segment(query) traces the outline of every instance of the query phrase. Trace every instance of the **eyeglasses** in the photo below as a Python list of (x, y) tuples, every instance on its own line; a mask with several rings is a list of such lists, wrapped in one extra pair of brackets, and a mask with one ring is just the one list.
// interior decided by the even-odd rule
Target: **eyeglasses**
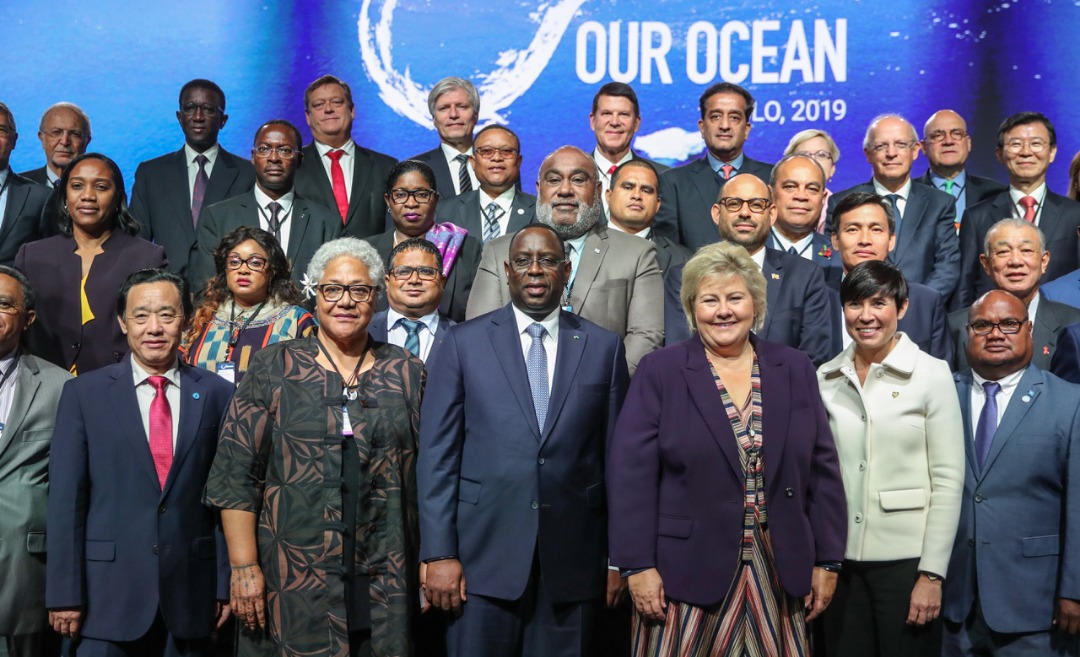
[(22, 309), (11, 300), (9, 299), (0, 299), (0, 313), (5, 314), (18, 314)]
[(1020, 320), (1013, 318), (1008, 318), (996, 323), (985, 320), (978, 320), (969, 324), (968, 327), (973, 334), (981, 336), (989, 335), (996, 327), (1003, 335), (1017, 334), (1029, 319)]
[(324, 300), (330, 302), (336, 302), (342, 299), (346, 290), (353, 301), (360, 303), (372, 301), (379, 287), (362, 284), (347, 285), (335, 284), (321, 284), (315, 286), (322, 295)]
[(275, 152), (281, 159), (290, 160), (294, 158), (298, 151), (290, 146), (284, 146), (272, 147), (265, 145), (260, 145), (253, 148), (252, 152), (255, 157), (259, 159), (267, 159)]
[(474, 153), (482, 159), (487, 160), (493, 159), (496, 153), (507, 159), (514, 157), (518, 153), (518, 149), (506, 147), (507, 148), (485, 147), (474, 148)]
[(1019, 139), (1012, 139), (1004, 144), (1004, 149), (1011, 153), (1017, 153), (1021, 152), (1026, 144), (1033, 153), (1041, 152), (1049, 146), (1049, 142), (1038, 138), (1029, 140)]
[(832, 161), (833, 157), (829, 151), (821, 150), (816, 151), (797, 151), (793, 154), (799, 156), (808, 157), (816, 160), (825, 159)]
[(959, 128), (955, 128), (948, 131), (942, 130), (935, 130), (925, 136), (925, 140), (932, 143), (937, 143), (945, 140), (946, 136), (950, 137), (954, 140), (961, 140), (967, 136), (967, 132)]
[(538, 263), (543, 270), (555, 270), (567, 260), (547, 256), (543, 256), (538, 258), (520, 256), (510, 260), (512, 266), (516, 271), (521, 272), (529, 270), (534, 263)]
[(161, 324), (166, 325), (170, 325), (176, 322), (180, 316), (173, 312), (169, 311), (162, 311), (160, 312), (139, 312), (133, 315), (127, 316), (127, 319), (138, 325), (144, 325), (148, 324), (151, 318), (156, 317)]
[(871, 145), (870, 150), (875, 153), (880, 153), (886, 151), (890, 146), (902, 152), (914, 149), (918, 146), (918, 141), (906, 141), (900, 140), (889, 143), (884, 142)]
[(54, 128), (45, 132), (46, 136), (53, 140), (59, 140), (66, 135), (71, 139), (76, 141), (80, 141), (84, 139), (86, 135), (82, 132), (77, 130), (67, 130), (60, 128)]
[(437, 268), (424, 266), (417, 267), (402, 265), (394, 267), (390, 270), (390, 274), (397, 280), (405, 281), (410, 279), (415, 272), (421, 281), (428, 281), (435, 280), (440, 272)]
[(726, 210), (731, 213), (739, 212), (744, 204), (748, 205), (749, 209), (754, 213), (764, 213), (768, 208), (771, 202), (766, 198), (758, 198), (744, 199), (737, 197), (723, 197), (716, 202)]
[(256, 255), (252, 255), (245, 259), (235, 256), (230, 256), (225, 260), (226, 267), (230, 270), (238, 270), (241, 266), (246, 265), (248, 269), (254, 272), (260, 272), (264, 270), (267, 264), (267, 258)]
[(344, 98), (336, 97), (328, 100), (322, 99), (315, 101), (310, 104), (310, 110), (318, 111), (324, 109), (327, 104), (336, 109), (344, 106), (346, 102)]
[(411, 195), (417, 203), (424, 204), (429, 203), (436, 194), (435, 190), (428, 189), (424, 188), (412, 190), (399, 188), (391, 190), (388, 196), (394, 203), (400, 205), (405, 203)]
[(181, 112), (187, 117), (191, 117), (200, 111), (207, 117), (213, 117), (223, 110), (220, 108), (210, 105), (202, 104), (189, 103), (181, 106)]

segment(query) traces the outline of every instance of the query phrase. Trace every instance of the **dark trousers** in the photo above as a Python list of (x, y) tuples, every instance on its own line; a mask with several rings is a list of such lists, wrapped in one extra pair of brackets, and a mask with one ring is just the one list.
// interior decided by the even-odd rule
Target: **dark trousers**
[(939, 657), (941, 648), (941, 618), (922, 626), (906, 625), (911, 593), (918, 576), (918, 558), (894, 561), (872, 562), (844, 561), (833, 600), (823, 615), (826, 653), (830, 657)]
[(3, 637), (3, 642), (7, 657), (55, 657), (59, 654), (61, 643), (61, 637), (50, 628), (46, 627), (42, 631), (29, 634), (16, 635)]
[(1024, 633), (1002, 633), (991, 630), (987, 624), (977, 597), (967, 620), (962, 623), (944, 622), (942, 657), (1074, 657), (1080, 654), (1080, 640), (1052, 631)]
[(192, 640), (175, 638), (168, 630), (159, 610), (151, 627), (145, 635), (133, 641), (119, 642), (82, 637), (74, 645), (73, 657), (207, 657), (213, 652), (209, 637)]

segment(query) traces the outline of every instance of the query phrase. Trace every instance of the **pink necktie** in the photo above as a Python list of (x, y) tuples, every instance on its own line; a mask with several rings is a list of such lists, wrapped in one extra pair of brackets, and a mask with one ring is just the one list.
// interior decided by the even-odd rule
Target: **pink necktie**
[(1036, 199), (1031, 196), (1024, 196), (1019, 201), (1024, 210), (1023, 220), (1029, 223), (1033, 223), (1035, 218), (1035, 213)]
[(331, 175), (333, 191), (337, 207), (342, 219), (344, 225), (347, 219), (348, 205), (348, 199), (343, 171), (340, 160), (345, 153), (343, 150), (331, 150), (326, 155), (331, 159)]
[(722, 175), (724, 180), (727, 180), (731, 178), (731, 176), (735, 169), (735, 167), (731, 165), (726, 164), (721, 166)]
[(147, 381), (155, 390), (155, 396), (151, 403), (149, 418), (149, 445), (160, 485), (163, 489), (173, 460), (172, 427), (171, 409), (165, 393), (165, 388), (169, 381), (163, 376), (150, 376)]

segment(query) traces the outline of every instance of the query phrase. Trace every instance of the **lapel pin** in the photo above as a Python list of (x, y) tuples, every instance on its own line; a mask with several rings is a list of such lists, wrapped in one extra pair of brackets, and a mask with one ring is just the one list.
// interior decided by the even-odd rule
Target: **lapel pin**
[(573, 336), (575, 340), (579, 340), (580, 338), (580, 336), (576, 334)]
[(774, 272), (774, 273), (771, 274), (771, 278), (774, 280), (778, 280), (780, 279), (780, 275), (779, 274)]
[(596, 254), (599, 254), (601, 251), (598, 247), (593, 249)]
[(192, 394), (192, 398), (196, 400), (200, 399), (200, 394), (197, 392), (193, 393)]
[(1042, 351), (1043, 355), (1050, 355), (1048, 345), (1044, 345), (1043, 349)]
[(899, 395), (900, 394), (899, 391), (894, 391), (893, 390), (892, 395), (893, 398), (897, 398)]
[(524, 214), (524, 209), (518, 207), (517, 212), (519, 215)]
[(1022, 402), (1026, 403), (1030, 402), (1031, 399), (1029, 395), (1024, 395), (1022, 398)]

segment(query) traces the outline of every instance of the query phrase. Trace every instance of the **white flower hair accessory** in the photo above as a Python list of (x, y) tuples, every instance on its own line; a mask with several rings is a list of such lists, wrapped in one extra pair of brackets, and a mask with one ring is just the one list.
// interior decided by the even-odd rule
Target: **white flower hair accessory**
[(305, 297), (311, 299), (316, 297), (316, 281), (313, 280), (305, 273), (301, 281), (302, 290)]

